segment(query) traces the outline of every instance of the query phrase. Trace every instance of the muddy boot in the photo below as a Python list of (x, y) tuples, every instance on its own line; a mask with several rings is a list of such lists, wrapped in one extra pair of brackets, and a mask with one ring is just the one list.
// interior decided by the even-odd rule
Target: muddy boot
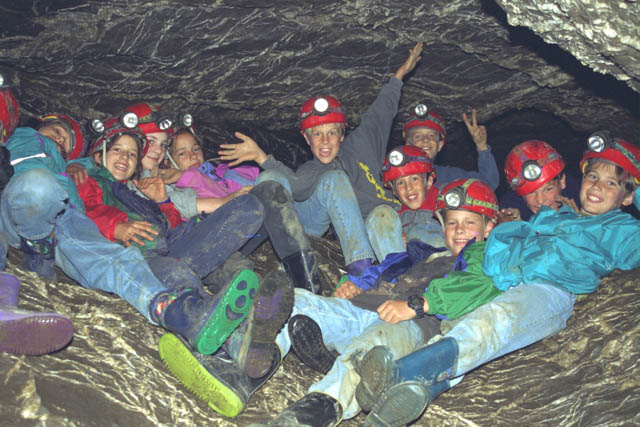
[(250, 378), (261, 378), (268, 372), (271, 367), (274, 355), (280, 353), (279, 349), (275, 342), (275, 338), (290, 316), (294, 301), (294, 290), (286, 274), (278, 270), (273, 270), (265, 276), (246, 321), (233, 335), (229, 341), (230, 352), (235, 358), (239, 366), (243, 368)]
[(23, 265), (25, 269), (37, 273), (39, 277), (54, 281), (56, 280), (55, 269), (55, 240), (53, 233), (44, 238), (36, 240), (28, 240), (21, 237), (21, 249), (23, 252)]
[(295, 315), (288, 321), (288, 331), (291, 342), (291, 347), (299, 358), (308, 366), (317, 371), (323, 374), (327, 374), (333, 365), (336, 359), (336, 355), (325, 347), (321, 330), (317, 323), (309, 317), (304, 315)]
[(205, 277), (202, 282), (212, 294), (216, 294), (230, 281), (242, 270), (254, 270), (255, 264), (253, 261), (247, 258), (239, 252), (235, 252), (229, 256), (222, 265)]
[(262, 423), (252, 424), (252, 426), (289, 426), (312, 427), (332, 427), (338, 425), (342, 419), (343, 415), (343, 410), (340, 403), (332, 397), (323, 393), (313, 392), (306, 395), (287, 408), (275, 418)]
[(150, 307), (152, 318), (168, 330), (182, 336), (195, 349), (201, 353), (206, 354), (214, 353), (237, 327), (242, 323), (252, 304), (259, 286), (257, 276), (251, 270), (243, 270), (214, 297), (201, 297), (198, 292), (187, 288), (179, 291), (166, 291), (159, 294), (152, 301)]
[(286, 257), (281, 260), (285, 270), (297, 288), (302, 288), (319, 295), (321, 294), (321, 285), (317, 268), (317, 263), (315, 253), (311, 250), (304, 250), (292, 254)]
[(367, 353), (359, 364), (358, 369), (361, 379), (356, 389), (356, 398), (361, 408), (365, 411), (371, 411), (374, 405), (386, 391), (396, 384), (408, 381), (419, 381), (426, 389), (435, 383), (443, 382), (451, 377), (457, 361), (458, 353), (458, 346), (456, 340), (450, 337), (445, 337), (439, 341), (418, 350), (394, 362), (392, 352), (385, 346), (376, 346)]
[(249, 399), (277, 370), (280, 365), (281, 359), (280, 351), (275, 355), (270, 368), (266, 375), (258, 379), (250, 379), (242, 369), (238, 367), (234, 360), (222, 350), (213, 355), (203, 355), (192, 350), (186, 342), (178, 336), (169, 333), (162, 336), (158, 345), (161, 358), (170, 370), (186, 388), (208, 404), (212, 409), (224, 416), (235, 417), (245, 408)]
[(56, 351), (66, 346), (71, 340), (73, 336), (73, 327), (71, 321), (64, 316), (54, 313), (43, 313), (21, 310), (17, 308), (17, 302), (20, 284), (19, 280), (14, 276), (4, 273), (0, 273), (0, 352), (24, 355), (41, 355)]

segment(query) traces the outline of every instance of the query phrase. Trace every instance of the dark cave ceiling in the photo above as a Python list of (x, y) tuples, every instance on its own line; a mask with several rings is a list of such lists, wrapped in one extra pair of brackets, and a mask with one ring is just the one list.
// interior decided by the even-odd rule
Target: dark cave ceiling
[(461, 119), (461, 113), (477, 107), (480, 120), (488, 125), (489, 137), (499, 164), (513, 144), (535, 137), (553, 143), (571, 161), (578, 161), (587, 133), (599, 129), (611, 129), (628, 139), (637, 140), (639, 73), (638, 3), (634, 0), (601, 2), (596, 0), (539, 0), (526, 3), (514, 0), (438, 0), (426, 2), (369, 0), (297, 2), (174, 0), (153, 1), (131, 0), (3, 0), (0, 10), (0, 69), (14, 83), (25, 113), (22, 118), (58, 110), (82, 118), (104, 118), (139, 100), (159, 102), (167, 109), (192, 112), (212, 154), (217, 143), (230, 140), (232, 131), (241, 130), (255, 136), (268, 151), (294, 166), (310, 155), (296, 131), (298, 107), (311, 95), (323, 92), (338, 95), (347, 109), (350, 125), (355, 126), (385, 80), (402, 62), (415, 41), (424, 41), (423, 59), (406, 82), (391, 144), (401, 143), (400, 129), (410, 108), (422, 100), (445, 117), (450, 140), (437, 161), (474, 168), (474, 148)]

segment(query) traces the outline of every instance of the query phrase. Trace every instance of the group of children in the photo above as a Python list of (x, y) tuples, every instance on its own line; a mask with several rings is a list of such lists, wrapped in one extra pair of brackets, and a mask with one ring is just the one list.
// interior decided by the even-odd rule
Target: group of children
[[(419, 104), (402, 130), (406, 145), (388, 150), (388, 138), (397, 111), (403, 79), (419, 62), (423, 46), (419, 42), (385, 85), (356, 128), (347, 135), (347, 117), (342, 105), (334, 96), (316, 95), (303, 104), (298, 117), (300, 130), (315, 158), (293, 171), (261, 149), (251, 137), (236, 132), (241, 143), (220, 145), (221, 165), (205, 161), (201, 143), (183, 114), (177, 127), (177, 116), (145, 103), (130, 106), (109, 121), (91, 123), (96, 135), (91, 145), (76, 121), (65, 115), (44, 115), (40, 129), (16, 128), (19, 107), (10, 92), (3, 90), (3, 104), (16, 106), (3, 115), (3, 158), (14, 171), (1, 196), (0, 227), (5, 261), (6, 243), (23, 249), (26, 268), (51, 279), (54, 263), (80, 284), (120, 295), (152, 322), (168, 330), (159, 343), (160, 356), (180, 381), (219, 413), (233, 418), (243, 410), (252, 395), (276, 372), (291, 347), (307, 365), (325, 374), (307, 393), (266, 425), (332, 426), (367, 410), (366, 425), (404, 425), (419, 417), (427, 405), (473, 368), (560, 331), (571, 313), (576, 294), (593, 293), (602, 277), (617, 268), (632, 269), (640, 266), (639, 222), (619, 208), (639, 201), (640, 149), (605, 132), (592, 135), (580, 167), (583, 177), (577, 193), (562, 194), (571, 187), (561, 155), (544, 141), (526, 141), (513, 148), (505, 160), (505, 173), (512, 190), (499, 204), (494, 191), (500, 180), (484, 127), (477, 124), (476, 111), (462, 117), (478, 150), (478, 173), (437, 165), (434, 160), (447, 140), (443, 118)], [(332, 224), (344, 253), (347, 274), (330, 297), (321, 296), (316, 259), (306, 235), (322, 236)], [(52, 323), (0, 319), (0, 329), (39, 328), (23, 354), (43, 353), (64, 347), (70, 339), (70, 322), (59, 315), (32, 313), (23, 316), (56, 318)], [(286, 273), (276, 270), (259, 280), (245, 258), (268, 237)], [(38, 340), (51, 331), (64, 331), (56, 343), (38, 346)], [(20, 348), (17, 337), (0, 340), (0, 350)], [(0, 299), (3, 283), (15, 282), (6, 274), (0, 279)]]

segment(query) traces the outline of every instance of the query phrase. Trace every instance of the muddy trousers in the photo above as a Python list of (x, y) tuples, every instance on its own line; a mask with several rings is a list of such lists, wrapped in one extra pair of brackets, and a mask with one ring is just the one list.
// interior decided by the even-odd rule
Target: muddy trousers
[[(414, 351), (425, 344), (421, 328), (413, 322), (404, 322), (394, 325), (381, 321), (376, 312), (361, 309), (345, 299), (318, 296), (301, 289), (296, 289), (294, 306), (292, 315), (303, 314), (313, 319), (319, 326), (322, 332), (324, 343), (328, 349), (336, 351), (340, 354), (331, 369), (324, 378), (310, 386), (308, 392), (318, 392), (330, 395), (342, 405), (345, 419), (353, 418), (361, 411), (355, 396), (355, 390), (360, 380), (353, 363), (356, 358), (362, 356), (375, 345), (385, 345), (391, 348), (395, 357), (399, 358)], [(287, 324), (275, 339), (282, 352), (283, 356), (287, 354), (291, 346)]]
[(310, 249), (310, 244), (299, 218), (290, 194), (281, 184), (275, 181), (265, 181), (258, 184), (249, 192), (260, 201), (264, 208), (264, 219), (261, 227), (249, 241), (242, 247), (241, 252), (244, 256), (248, 255), (269, 238), (279, 259), (281, 260), (295, 253)]

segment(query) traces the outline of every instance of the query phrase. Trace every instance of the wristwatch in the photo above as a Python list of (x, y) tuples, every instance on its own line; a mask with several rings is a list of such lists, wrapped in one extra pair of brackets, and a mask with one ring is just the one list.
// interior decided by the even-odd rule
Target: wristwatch
[(422, 296), (416, 295), (411, 295), (408, 299), (408, 306), (416, 312), (416, 318), (420, 319), (424, 317), (425, 313), (424, 312), (424, 300)]

